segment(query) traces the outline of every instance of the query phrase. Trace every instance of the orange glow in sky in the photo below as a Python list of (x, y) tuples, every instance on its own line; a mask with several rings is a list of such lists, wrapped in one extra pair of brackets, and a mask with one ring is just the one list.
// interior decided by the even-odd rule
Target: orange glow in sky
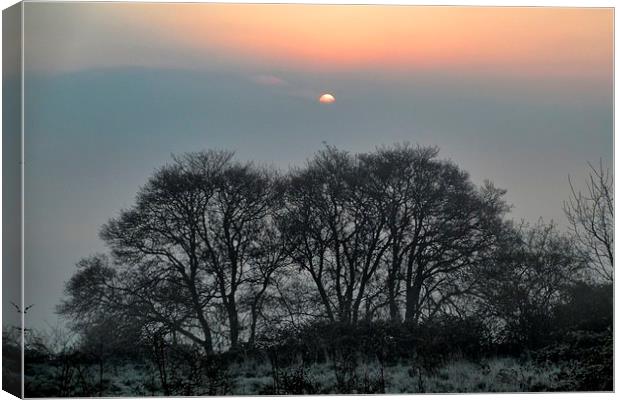
[(611, 72), (613, 15), (611, 9), (472, 7), (456, 7), (293, 5), (237, 5), (233, 4), (189, 5), (176, 4), (151, 7), (146, 15), (153, 31), (181, 42), (197, 50), (214, 47), (231, 56), (246, 57), (319, 69), (384, 66), (396, 68), (435, 68), (444, 66), (467, 68), (500, 68), (523, 73), (598, 74)]
[(356, 5), (148, 3), (76, 3), (69, 6), (38, 4), (25, 7), (30, 16), (26, 50), (33, 68), (62, 70), (121, 65), (198, 68), (220, 66), (255, 67), (260, 70), (339, 71), (365, 70), (413, 72), (426, 70), (484, 74), (495, 73), (529, 76), (548, 76), (611, 79), (613, 63), (613, 10), (609, 8), (381, 6)]

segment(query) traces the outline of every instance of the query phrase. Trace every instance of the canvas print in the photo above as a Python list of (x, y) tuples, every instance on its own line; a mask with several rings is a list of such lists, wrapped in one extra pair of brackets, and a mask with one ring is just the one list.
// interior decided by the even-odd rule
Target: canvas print
[(27, 2), (5, 11), (4, 140), (5, 152), (5, 229), (23, 233), (4, 234), (6, 252), (3, 302), (3, 389), (28, 397), (188, 396), (613, 391), (614, 176), (613, 167), (613, 8), (270, 4)]

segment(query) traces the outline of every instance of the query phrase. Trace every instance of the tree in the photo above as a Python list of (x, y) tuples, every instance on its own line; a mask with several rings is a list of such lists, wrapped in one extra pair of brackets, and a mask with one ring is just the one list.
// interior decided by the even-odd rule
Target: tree
[(405, 242), (410, 235), (415, 210), (411, 205), (419, 188), (414, 187), (419, 181), (411, 178), (415, 170), (419, 170), (421, 165), (427, 163), (439, 153), (437, 148), (413, 148), (407, 145), (398, 145), (393, 148), (386, 148), (380, 149), (375, 153), (366, 154), (361, 157), (370, 172), (369, 177), (369, 184), (383, 194), (383, 207), (386, 213), (386, 231), (390, 238), (388, 262), (386, 266), (385, 282), (390, 319), (394, 322), (400, 322), (401, 314), (399, 302), (403, 277), (402, 268), (406, 255), (407, 246)]
[[(277, 180), (271, 171), (232, 161), (233, 153), (209, 151), (175, 157), (172, 164), (159, 169), (139, 191), (135, 205), (107, 223), (102, 229), (101, 236), (113, 252), (114, 265), (100, 257), (84, 261), (84, 265), (68, 285), (69, 300), (64, 310), (75, 315), (94, 308), (119, 311), (134, 317), (198, 344), (209, 354), (214, 351), (214, 323), (218, 328), (227, 327), (226, 336), (230, 347), (237, 347), (242, 329), (240, 313), (249, 311), (239, 309), (240, 304), (249, 304), (254, 326), (264, 290), (250, 290), (258, 281), (267, 286), (272, 273), (282, 263), (282, 257), (271, 255), (277, 248), (273, 242), (279, 237), (269, 234), (273, 211), (278, 202)], [(98, 285), (102, 294), (94, 300), (88, 299), (84, 292), (89, 285)], [(250, 296), (253, 301), (246, 301), (245, 296)], [(222, 314), (226, 320), (217, 319)]]
[(255, 233), (255, 240), (262, 245), (256, 247), (248, 260), (247, 276), (246, 281), (247, 288), (241, 303), (249, 312), (249, 328), (248, 345), (254, 346), (260, 321), (265, 319), (267, 304), (271, 310), (267, 311), (273, 312), (273, 308), (278, 307), (275, 303), (273, 286), (277, 284), (282, 269), (290, 264), (288, 259), (280, 231), (276, 228), (274, 223), (270, 221), (270, 223), (265, 225), (261, 231)]
[(206, 246), (200, 239), (199, 230), (209, 229), (206, 223), (209, 202), (214, 196), (216, 181), (232, 158), (232, 154), (210, 152), (203, 155), (202, 159), (190, 163), (177, 158), (173, 164), (160, 168), (138, 193), (135, 207), (121, 212), (120, 216), (109, 221), (101, 230), (101, 236), (111, 249), (116, 262), (124, 268), (128, 285), (125, 292), (132, 300), (137, 309), (182, 335), (202, 345), (206, 353), (213, 353), (212, 333), (208, 313), (217, 294), (213, 275), (203, 261)]
[(156, 326), (161, 329), (169, 329), (176, 326), (178, 330), (188, 329), (187, 334), (191, 340), (202, 343), (199, 338), (192, 335), (188, 328), (184, 328), (180, 311), (173, 312), (169, 291), (154, 292), (149, 296), (149, 290), (162, 289), (133, 271), (124, 269), (120, 266), (113, 265), (108, 257), (100, 254), (79, 260), (77, 270), (65, 286), (66, 299), (56, 308), (59, 314), (70, 318), (72, 331), (81, 333), (82, 341), (81, 345), (84, 349), (102, 353), (110, 347), (128, 348), (139, 342), (142, 335), (151, 327)]
[(595, 167), (589, 163), (590, 173), (586, 183), (586, 192), (577, 191), (569, 178), (569, 182), (571, 190), (571, 198), (564, 203), (564, 210), (570, 226), (571, 231), (580, 249), (589, 262), (589, 269), (595, 278), (609, 282), (613, 282), (614, 240), (614, 197), (613, 176), (608, 169), (604, 168), (601, 160), (599, 166)]
[[(204, 245), (205, 252), (202, 257), (208, 272), (214, 276), (218, 296), (227, 313), (230, 332), (229, 336), (231, 348), (237, 346), (241, 327), (239, 317), (239, 296), (249, 292), (252, 296), (251, 307), (252, 327), (256, 326), (257, 308), (269, 283), (271, 275), (281, 264), (283, 259), (279, 253), (277, 240), (278, 236), (274, 234), (271, 224), (274, 210), (279, 202), (279, 192), (276, 188), (277, 182), (269, 171), (256, 169), (250, 164), (234, 164), (227, 167), (216, 181), (214, 195), (203, 213), (203, 220), (197, 231), (200, 240)], [(256, 284), (261, 284), (262, 288), (256, 291)]]
[(476, 269), (476, 289), (474, 293), (478, 298), (481, 315), (491, 324), (490, 329), (500, 341), (520, 346), (533, 347), (542, 344), (552, 330), (554, 309), (565, 302), (571, 288), (580, 278), (584, 266), (571, 238), (560, 233), (554, 225), (539, 221), (535, 226), (507, 224), (501, 234), (498, 247), (491, 258)]
[(453, 297), (467, 292), (463, 277), (467, 270), (483, 260), (495, 243), (495, 233), (503, 215), (508, 209), (502, 198), (505, 192), (487, 182), (482, 188), (476, 188), (471, 182), (468, 175), (451, 162), (438, 159), (438, 149), (433, 147), (414, 147), (406, 144), (380, 150), (361, 156), (370, 171), (370, 181), (376, 192), (382, 194), (380, 208), (386, 211), (386, 230), (389, 246), (386, 284), (390, 318), (395, 321), (400, 320), (399, 304), (404, 302), (404, 320), (416, 323), (424, 315), (429, 318), (446, 307), (454, 306)]
[(293, 263), (302, 271), (306, 272), (316, 287), (326, 316), (331, 321), (354, 323), (360, 318), (360, 310), (389, 243), (384, 229), (386, 221), (378, 193), (368, 185), (367, 172), (357, 157), (331, 147), (327, 147), (310, 160), (306, 168), (292, 171), (284, 204), (285, 211), (280, 221), (280, 226), (287, 240), (288, 252)]
[(374, 152), (354, 155), (329, 147), (316, 155), (305, 168), (292, 173), (285, 201), (286, 216), (282, 227), (288, 240), (293, 262), (309, 275), (316, 287), (327, 318), (334, 321), (356, 322), (360, 315), (360, 306), (364, 304), (367, 318), (387, 305), (390, 318), (399, 322), (403, 311), (406, 320), (416, 323), (423, 315), (429, 317), (455, 304), (451, 299), (467, 290), (462, 284), (466, 270), (480, 261), (494, 244), (496, 227), (507, 208), (502, 199), (504, 192), (489, 183), (479, 189), (471, 183), (468, 175), (451, 162), (437, 159), (437, 148), (415, 147), (406, 144), (379, 149)]

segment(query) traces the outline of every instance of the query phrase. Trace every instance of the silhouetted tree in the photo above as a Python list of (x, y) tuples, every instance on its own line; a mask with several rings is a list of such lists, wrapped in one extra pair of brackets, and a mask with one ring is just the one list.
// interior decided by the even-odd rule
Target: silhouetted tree
[(483, 301), (479, 304), (495, 335), (500, 341), (516, 345), (533, 347), (541, 345), (551, 332), (552, 328), (554, 308), (564, 302), (572, 285), (581, 278), (584, 265), (578, 252), (570, 238), (561, 234), (553, 224), (539, 223), (532, 227), (523, 224), (506, 228), (501, 238), (500, 244), (492, 259), (477, 269), (477, 296)]
[(586, 192), (577, 191), (568, 177), (571, 190), (571, 197), (564, 205), (564, 210), (569, 222), (571, 231), (580, 249), (589, 261), (589, 268), (595, 278), (610, 282), (613, 280), (614, 242), (614, 191), (613, 176), (608, 169), (604, 169), (602, 159), (599, 166), (595, 167), (589, 163), (590, 173), (586, 181)]
[(389, 242), (384, 228), (386, 221), (379, 194), (368, 185), (367, 172), (359, 162), (358, 158), (329, 146), (310, 160), (306, 168), (293, 171), (285, 197), (285, 212), (280, 225), (286, 238), (291, 259), (302, 271), (306, 271), (316, 287), (327, 318), (333, 321), (354, 322), (358, 320), (362, 303), (368, 291), (372, 278), (379, 267)]
[(390, 248), (386, 282), (390, 318), (395, 321), (401, 319), (398, 305), (404, 296), (404, 316), (406, 321), (417, 322), (423, 314), (430, 317), (446, 306), (454, 305), (451, 298), (467, 291), (462, 276), (468, 268), (483, 260), (495, 243), (495, 232), (507, 207), (502, 198), (505, 192), (488, 183), (477, 189), (471, 182), (468, 175), (451, 162), (438, 159), (438, 148), (413, 147), (408, 145), (398, 145), (391, 148), (384, 148), (362, 156), (370, 171), (371, 181), (377, 193), (382, 193), (380, 208), (387, 213), (386, 232)]
[(463, 276), (468, 268), (481, 261), (494, 245), (496, 228), (507, 208), (502, 198), (504, 192), (489, 183), (479, 189), (471, 183), (468, 175), (452, 163), (437, 159), (438, 149), (399, 145), (355, 156), (329, 146), (310, 160), (306, 168), (293, 171), (285, 201), (286, 211), (282, 226), (293, 262), (314, 282), (326, 317), (332, 321), (357, 322), (363, 304), (367, 318), (386, 305), (392, 321), (401, 320), (401, 303), (406, 321), (417, 322), (423, 314), (428, 317), (448, 307), (454, 307), (453, 297), (466, 292)]
[[(613, 248), (613, 185), (610, 172), (591, 167), (587, 195), (574, 190), (564, 208), (571, 227), (571, 235), (561, 234), (553, 224), (517, 225), (506, 219), (505, 191), (488, 182), (479, 187), (452, 161), (440, 159), (438, 148), (398, 144), (355, 155), (329, 146), (315, 154), (304, 166), (282, 175), (273, 170), (234, 160), (231, 151), (210, 151), (184, 154), (156, 171), (139, 190), (133, 205), (102, 226), (101, 235), (111, 255), (98, 254), (80, 260), (65, 288), (66, 299), (57, 308), (80, 338), (49, 349), (45, 344), (26, 352), (27, 356), (48, 358), (58, 364), (54, 394), (105, 395), (104, 363), (111, 356), (140, 349), (136, 355), (154, 363), (164, 395), (228, 394), (232, 386), (227, 367), (241, 356), (269, 357), (273, 367), (275, 393), (312, 393), (319, 389), (304, 373), (304, 362), (332, 362), (339, 391), (385, 392), (384, 365), (400, 359), (414, 362), (410, 372), (423, 390), (423, 376), (457, 354), (476, 359), (494, 342), (514, 349), (550, 347), (549, 353), (562, 352), (563, 337), (590, 337), (595, 345), (578, 347), (585, 353), (597, 348), (611, 355)], [(376, 383), (366, 375), (360, 387), (358, 361), (379, 360), (380, 370)], [(611, 372), (610, 363), (584, 362), (587, 373), (580, 382), (594, 381), (600, 367)], [(586, 279), (588, 267), (601, 276), (603, 283)], [(301, 361), (294, 375), (283, 369)]]
[[(282, 261), (282, 257), (269, 253), (278, 250), (271, 224), (272, 212), (278, 197), (273, 174), (269, 171), (232, 161), (232, 153), (211, 151), (175, 157), (173, 163), (158, 170), (138, 194), (135, 206), (122, 212), (103, 227), (101, 235), (112, 250), (114, 266), (101, 256), (86, 260), (67, 286), (68, 301), (63, 305), (65, 313), (76, 315), (101, 309), (111, 312), (117, 310), (150, 324), (156, 324), (202, 346), (206, 353), (213, 353), (212, 323), (228, 327), (228, 340), (231, 347), (237, 346), (241, 329), (239, 303), (249, 304), (254, 327), (264, 290), (255, 291), (256, 284), (267, 286), (272, 273)], [(227, 321), (213, 321), (219, 308), (223, 310)], [(90, 300), (87, 296), (94, 284), (100, 294)]]

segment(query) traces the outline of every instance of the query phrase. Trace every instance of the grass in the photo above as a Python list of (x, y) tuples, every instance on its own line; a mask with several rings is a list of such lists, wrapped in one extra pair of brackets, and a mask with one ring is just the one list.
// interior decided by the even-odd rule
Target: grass
[(456, 360), (446, 365), (433, 374), (416, 373), (413, 377), (404, 376), (402, 367), (397, 367), (387, 373), (391, 382), (387, 385), (390, 393), (415, 393), (419, 392), (434, 393), (512, 392), (522, 392), (548, 390), (554, 389), (560, 367), (553, 367), (540, 368), (529, 362), (521, 363), (517, 360), (512, 358), (492, 358), (476, 363), (466, 360)]
[[(523, 361), (515, 358), (503, 357), (501, 358), (489, 358), (474, 362), (464, 359), (456, 359), (430, 373), (405, 363), (387, 366), (383, 370), (385, 393), (455, 393), (551, 391), (558, 387), (558, 380), (562, 368), (558, 365), (538, 366), (529, 361)], [(132, 363), (126, 363), (122, 365), (108, 365), (103, 378), (106, 382), (104, 396), (163, 395), (159, 387), (158, 377), (151, 365)], [(257, 394), (274, 387), (273, 372), (269, 363), (249, 361), (232, 365), (229, 369), (231, 377), (231, 394), (242, 395)], [(303, 366), (303, 380), (310, 383), (317, 393), (340, 393), (332, 363), (328, 362)], [(381, 372), (380, 365), (374, 362), (360, 365), (356, 368), (354, 383), (349, 393), (364, 393), (369, 387), (373, 390), (381, 390), (380, 380)], [(50, 388), (53, 384), (54, 367), (39, 364), (30, 366), (27, 381), (32, 391), (30, 395), (37, 396), (36, 387)], [(288, 374), (293, 377), (299, 370), (299, 366), (280, 370), (280, 374)], [(93, 381), (96, 372), (93, 368)]]

